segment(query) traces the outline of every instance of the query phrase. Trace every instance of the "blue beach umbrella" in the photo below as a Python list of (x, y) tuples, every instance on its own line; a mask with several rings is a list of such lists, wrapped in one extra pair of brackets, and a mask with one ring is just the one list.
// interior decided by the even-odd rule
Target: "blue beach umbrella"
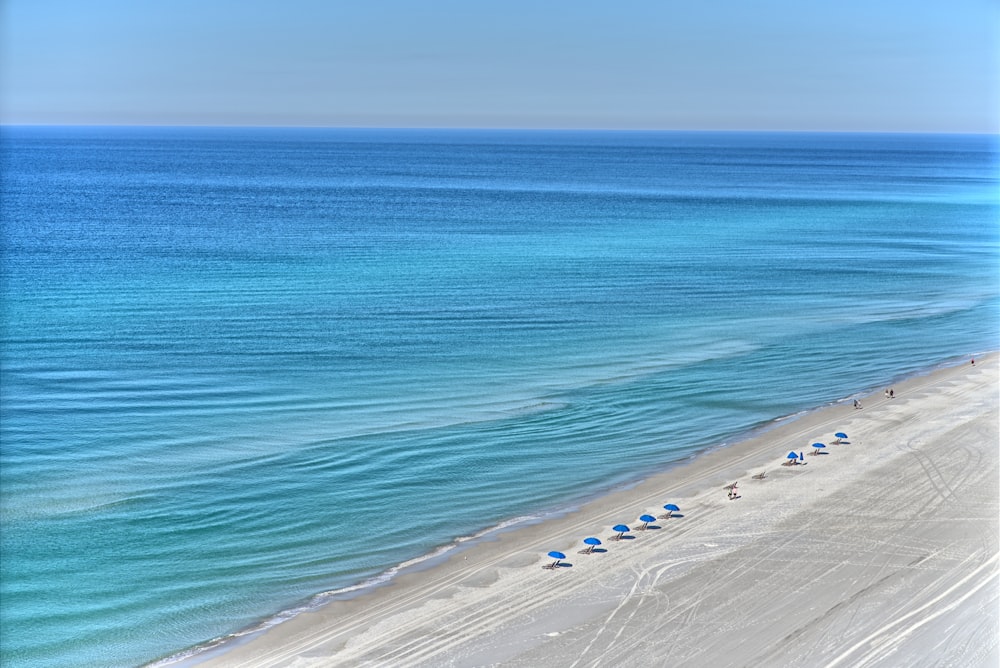
[(656, 518), (654, 516), (647, 514), (643, 514), (638, 519), (644, 523), (637, 529), (643, 531), (647, 529), (649, 522), (655, 521)]
[(834, 443), (839, 444), (843, 439), (847, 439), (848, 435), (846, 433), (842, 432), (838, 432), (834, 434), (836, 438), (836, 442), (835, 440)]
[(601, 545), (601, 541), (595, 537), (587, 537), (582, 541), (589, 547), (583, 553), (592, 553), (595, 547)]
[(813, 443), (812, 446), (815, 450), (814, 449), (814, 453), (818, 453), (820, 448), (821, 449), (826, 447), (826, 445), (825, 444), (816, 442), (818, 443)]
[(615, 539), (615, 540), (619, 540), (623, 537), (624, 533), (631, 531), (628, 526), (623, 524), (620, 524), (613, 527), (613, 531), (619, 532)]
[(797, 453), (793, 452), (789, 452), (786, 458), (792, 462), (793, 463), (798, 460), (799, 457)]
[(663, 506), (664, 509), (668, 511), (666, 514), (660, 515), (660, 519), (666, 519), (671, 517), (673, 512), (679, 511), (681, 509), (676, 504), (668, 503)]
[(566, 558), (565, 554), (557, 551), (550, 551), (548, 554), (549, 557), (556, 560), (547, 568), (555, 568), (559, 565), (560, 561)]

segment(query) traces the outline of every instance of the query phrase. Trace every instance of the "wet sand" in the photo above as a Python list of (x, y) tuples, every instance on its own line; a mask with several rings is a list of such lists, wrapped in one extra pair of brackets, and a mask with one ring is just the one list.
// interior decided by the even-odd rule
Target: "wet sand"
[[(897, 383), (893, 400), (874, 393), (856, 411), (849, 402), (814, 412), (745, 441), (707, 454), (631, 488), (604, 496), (561, 518), (500, 534), (428, 570), (407, 574), (365, 596), (300, 615), (226, 651), (187, 663), (202, 666), (820, 666), (998, 666), (1000, 578), (1000, 427), (997, 354)], [(662, 520), (622, 541), (609, 541), (616, 523), (637, 527), (639, 514), (662, 515), (665, 503), (679, 504), (681, 516)], [(789, 450), (808, 452), (816, 441), (827, 443), (824, 454), (804, 456), (805, 465), (783, 466)], [(600, 538), (606, 551), (580, 555), (586, 535)], [(564, 566), (545, 570), (550, 549), (566, 553)], [(729, 500), (724, 487), (738, 480), (739, 499)], [(838, 430), (850, 435), (845, 444), (832, 444)]]

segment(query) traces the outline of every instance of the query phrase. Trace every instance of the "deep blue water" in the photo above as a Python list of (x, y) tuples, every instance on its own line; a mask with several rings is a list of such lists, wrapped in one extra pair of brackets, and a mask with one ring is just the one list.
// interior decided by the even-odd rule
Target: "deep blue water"
[(317, 595), (368, 582), (392, 567), (514, 518), (536, 516), (634, 479), (783, 416), (840, 400), (900, 376), (1000, 347), (1000, 187), (997, 137), (967, 136), (2, 127), (2, 355), (0, 359), (1, 663), (9, 667), (136, 666), (274, 617)]

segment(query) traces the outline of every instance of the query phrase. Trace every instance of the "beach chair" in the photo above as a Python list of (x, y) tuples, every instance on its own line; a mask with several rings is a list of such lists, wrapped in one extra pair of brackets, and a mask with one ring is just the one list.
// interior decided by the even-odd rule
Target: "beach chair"
[(751, 479), (759, 480), (763, 480), (765, 477), (766, 471), (763, 471), (758, 474), (753, 475)]

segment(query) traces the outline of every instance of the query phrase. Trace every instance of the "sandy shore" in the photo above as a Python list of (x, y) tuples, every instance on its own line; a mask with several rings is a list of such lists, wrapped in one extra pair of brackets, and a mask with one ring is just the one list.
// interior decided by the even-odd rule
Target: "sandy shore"
[[(593, 502), (565, 517), (503, 534), (424, 572), (407, 574), (371, 594), (299, 616), (198, 665), (243, 666), (812, 666), (999, 666), (1000, 424), (997, 354), (970, 364), (939, 370), (894, 386), (896, 398), (865, 397), (862, 411), (847, 404), (824, 409)], [(628, 540), (609, 542), (614, 524), (638, 525), (641, 513), (660, 515), (664, 503), (678, 503), (682, 517), (660, 520)], [(805, 456), (805, 466), (781, 466), (789, 450), (809, 452), (814, 441), (829, 443), (825, 455)], [(606, 552), (579, 554), (586, 535), (600, 537)], [(550, 549), (566, 553), (566, 567), (544, 570)], [(729, 500), (722, 486), (739, 480), (740, 499)], [(849, 434), (848, 444), (831, 445), (837, 431)], [(750, 477), (766, 469), (763, 481)]]

